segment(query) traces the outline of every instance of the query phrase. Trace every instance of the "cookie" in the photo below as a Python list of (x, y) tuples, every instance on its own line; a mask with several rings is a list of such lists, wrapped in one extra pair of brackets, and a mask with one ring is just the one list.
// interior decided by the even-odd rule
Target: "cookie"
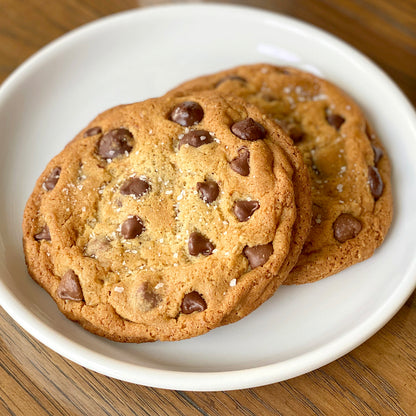
[(238, 67), (195, 79), (179, 86), (169, 93), (177, 96), (203, 90), (213, 90), (220, 94), (231, 94), (241, 97), (254, 104), (283, 127), (301, 152), (309, 170), (312, 187), (313, 213), (312, 229), (297, 263), (284, 284), (296, 284), (313, 282), (338, 272), (371, 256), (375, 250), (383, 241), (391, 223), (393, 210), (389, 161), (385, 150), (357, 104), (344, 92), (333, 84), (312, 74), (290, 67), (279, 67), (266, 64), (257, 64)]
[(116, 107), (101, 114), (82, 131), (48, 165), (38, 180), (25, 208), (23, 223), (23, 243), (29, 273), (51, 296), (65, 315), (93, 333), (118, 341), (137, 342), (184, 339), (202, 334), (216, 327), (239, 320), (263, 303), (286, 278), (297, 259), (310, 227), (311, 205), (307, 170), (299, 153), (282, 129), (253, 106), (236, 97), (222, 98), (209, 91), (185, 97), (164, 97)]

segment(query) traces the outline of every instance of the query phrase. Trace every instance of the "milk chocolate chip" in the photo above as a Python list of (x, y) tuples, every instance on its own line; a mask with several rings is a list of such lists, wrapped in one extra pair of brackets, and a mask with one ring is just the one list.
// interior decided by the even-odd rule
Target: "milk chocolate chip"
[(205, 301), (200, 294), (196, 291), (193, 291), (185, 295), (182, 301), (181, 308), (182, 313), (186, 314), (190, 314), (194, 312), (200, 312), (204, 311), (207, 307), (207, 305)]
[(145, 194), (150, 188), (150, 184), (144, 180), (143, 180), (139, 178), (131, 178), (124, 182), (120, 189), (120, 193), (124, 195), (132, 195), (138, 198)]
[(185, 134), (179, 141), (179, 148), (183, 145), (187, 144), (194, 147), (199, 147), (205, 144), (209, 144), (209, 143), (213, 142), (213, 138), (208, 131), (204, 130), (194, 130)]
[(243, 222), (248, 221), (253, 214), (260, 206), (259, 202), (258, 201), (248, 200), (239, 200), (234, 202), (233, 209), (234, 213), (240, 222)]
[(232, 170), (243, 176), (248, 176), (250, 172), (250, 168), (249, 163), (250, 153), (248, 149), (244, 147), (238, 150), (239, 153), (237, 157), (230, 162), (230, 166)]
[(60, 282), (57, 291), (58, 298), (70, 300), (79, 301), (83, 300), (83, 295), (78, 276), (76, 275), (74, 271), (70, 269), (63, 275)]
[(85, 248), (85, 254), (90, 257), (95, 258), (99, 257), (100, 256), (104, 253), (108, 251), (111, 247), (109, 240), (105, 237), (100, 236), (102, 237), (97, 237), (91, 240), (89, 240)]
[(383, 181), (377, 168), (369, 165), (368, 170), (368, 181), (371, 193), (375, 200), (377, 200), (382, 195), (384, 187)]
[(51, 241), (51, 238), (48, 226), (44, 226), (42, 230), (38, 233), (34, 235), (34, 239), (37, 241), (45, 240), (46, 241)]
[(333, 224), (334, 236), (336, 240), (342, 243), (348, 240), (356, 237), (362, 229), (362, 225), (360, 221), (350, 214), (344, 213), (340, 214)]
[(101, 133), (102, 131), (101, 127), (93, 127), (85, 131), (83, 137), (88, 137), (96, 135)]
[(384, 154), (382, 149), (372, 144), (372, 146), (371, 144), (373, 150), (374, 156), (374, 164), (376, 165)]
[(137, 291), (137, 292), (141, 306), (144, 311), (148, 311), (154, 308), (159, 304), (161, 300), (160, 296), (156, 293), (154, 291), (152, 287), (148, 282), (144, 282), (144, 283), (140, 285)]
[(197, 103), (193, 101), (186, 101), (174, 107), (170, 115), (170, 119), (175, 122), (185, 127), (193, 125), (199, 123), (202, 119), (204, 115), (203, 108)]
[(327, 113), (326, 116), (326, 118), (327, 122), (337, 130), (338, 130), (345, 121), (345, 118), (338, 114)]
[(59, 179), (61, 171), (61, 168), (59, 167), (55, 167), (50, 174), (43, 184), (43, 188), (48, 191), (53, 190), (56, 185)]
[(266, 263), (273, 252), (273, 247), (272, 243), (268, 243), (268, 244), (251, 247), (246, 246), (243, 251), (243, 253), (247, 258), (252, 269), (263, 265)]
[(141, 220), (138, 216), (133, 216), (125, 220), (121, 226), (121, 235), (126, 239), (132, 239), (140, 235), (144, 230), (144, 226)]
[(260, 124), (251, 118), (248, 118), (237, 122), (232, 125), (231, 128), (232, 133), (238, 137), (243, 140), (254, 141), (264, 139), (267, 133), (265, 128)]
[(217, 82), (215, 86), (215, 88), (216, 88), (223, 83), (227, 81), (237, 81), (242, 83), (246, 83), (247, 81), (246, 79), (240, 76), (236, 75), (230, 75), (225, 77), (224, 77)]
[(133, 137), (130, 131), (124, 128), (120, 128), (111, 130), (102, 136), (98, 143), (97, 151), (98, 155), (104, 159), (112, 159), (118, 156), (124, 155), (132, 150), (131, 142), (132, 144)]
[(197, 232), (192, 232), (189, 238), (188, 245), (189, 255), (196, 256), (200, 254), (206, 256), (211, 255), (215, 247), (213, 243), (207, 238), (201, 234)]
[(219, 194), (219, 187), (217, 183), (214, 181), (208, 180), (206, 181), (197, 183), (197, 191), (198, 191), (201, 198), (201, 199), (207, 203), (211, 203), (216, 200)]
[(288, 132), (290, 137), (293, 141), (295, 143), (301, 142), (305, 135), (300, 126), (294, 124), (289, 127)]

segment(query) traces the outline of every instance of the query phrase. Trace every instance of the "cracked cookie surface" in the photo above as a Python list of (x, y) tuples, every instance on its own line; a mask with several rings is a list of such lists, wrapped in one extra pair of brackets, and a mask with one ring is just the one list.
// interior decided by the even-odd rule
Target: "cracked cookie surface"
[(198, 78), (184, 83), (167, 94), (179, 95), (205, 90), (212, 90), (224, 95), (231, 94), (241, 97), (256, 106), (285, 129), (301, 152), (311, 177), (313, 209), (312, 228), (298, 261), (284, 284), (296, 284), (313, 282), (338, 272), (371, 256), (376, 248), (382, 243), (391, 223), (393, 210), (393, 205), (390, 178), (390, 164), (385, 150), (357, 104), (335, 85), (311, 74), (291, 67), (279, 67), (267, 64), (255, 64), (238, 67)]
[(116, 107), (101, 114), (51, 161), (39, 179), (26, 205), (23, 222), (23, 239), (27, 265), (31, 276), (48, 291), (64, 314), (90, 331), (117, 341), (134, 342), (183, 339), (202, 334), (216, 327), (239, 320), (256, 308), (274, 293), (296, 261), (310, 226), (311, 204), (307, 171), (301, 156), (283, 131), (254, 107), (235, 97), (221, 98), (212, 93), (201, 93), (186, 97), (164, 97)]

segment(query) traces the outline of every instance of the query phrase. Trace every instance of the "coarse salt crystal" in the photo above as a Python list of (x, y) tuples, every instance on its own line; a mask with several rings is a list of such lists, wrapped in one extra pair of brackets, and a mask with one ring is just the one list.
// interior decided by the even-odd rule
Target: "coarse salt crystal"
[(236, 286), (236, 279), (235, 278), (231, 280), (229, 285), (232, 287)]
[(124, 287), (122, 287), (116, 286), (115, 288), (114, 286), (114, 291), (118, 293), (123, 293), (124, 291)]

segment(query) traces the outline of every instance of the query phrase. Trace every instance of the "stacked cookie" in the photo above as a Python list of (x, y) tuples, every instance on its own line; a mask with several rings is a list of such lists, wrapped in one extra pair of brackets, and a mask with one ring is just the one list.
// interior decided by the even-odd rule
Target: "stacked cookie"
[(255, 105), (265, 114), (283, 127), (301, 153), (308, 168), (311, 180), (313, 211), (312, 227), (296, 266), (291, 272), (285, 284), (313, 282), (338, 272), (371, 256), (384, 239), (392, 220), (392, 198), (389, 160), (382, 145), (357, 104), (340, 89), (331, 83), (304, 71), (289, 67), (278, 67), (266, 64), (258, 64), (239, 67), (191, 80), (174, 89), (171, 93), (178, 96), (192, 92), (206, 90), (215, 91), (219, 94), (234, 94)]
[(384, 151), (355, 104), (329, 83), (297, 70), (255, 64), (192, 80), (162, 97), (113, 108), (99, 115), (47, 165), (27, 203), (23, 223), (23, 242), (29, 274), (50, 294), (64, 314), (90, 331), (113, 340), (131, 342), (184, 339), (202, 334), (216, 327), (237, 321), (261, 305), (284, 283), (301, 283), (317, 280), (369, 256), (382, 241), (391, 220), (391, 197), (388, 161)]

